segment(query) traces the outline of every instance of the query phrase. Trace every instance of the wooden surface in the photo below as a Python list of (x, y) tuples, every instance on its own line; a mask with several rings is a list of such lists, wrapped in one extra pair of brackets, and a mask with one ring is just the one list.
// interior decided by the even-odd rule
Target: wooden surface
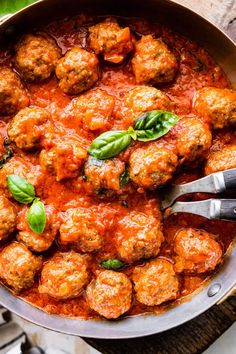
[[(229, 299), (219, 306), (215, 306), (197, 318), (179, 327), (161, 334), (136, 339), (122, 340), (109, 340), (83, 339), (89, 344), (104, 354), (198, 354), (202, 353), (222, 334), (236, 321), (236, 297)], [(177, 0), (175, 1), (186, 6), (197, 12), (208, 19), (213, 22), (227, 33), (236, 41), (236, 0)], [(224, 353), (221, 354), (227, 354), (227, 347)]]

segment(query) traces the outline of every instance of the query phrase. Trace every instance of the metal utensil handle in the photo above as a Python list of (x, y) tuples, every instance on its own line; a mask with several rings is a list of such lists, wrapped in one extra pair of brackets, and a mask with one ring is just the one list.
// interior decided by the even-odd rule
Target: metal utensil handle
[(236, 200), (234, 199), (223, 199), (221, 200), (220, 211), (220, 219), (232, 221), (236, 221)]
[(236, 168), (234, 169), (232, 169), (223, 171), (223, 175), (225, 183), (226, 189), (231, 189), (236, 188)]

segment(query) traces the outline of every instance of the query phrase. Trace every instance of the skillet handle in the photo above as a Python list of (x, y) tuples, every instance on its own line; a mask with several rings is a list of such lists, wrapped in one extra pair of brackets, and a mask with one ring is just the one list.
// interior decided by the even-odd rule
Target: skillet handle
[(220, 219), (230, 221), (236, 221), (236, 199), (221, 199), (219, 220)]
[(236, 188), (236, 168), (232, 169), (224, 171), (223, 170), (223, 175), (226, 188), (227, 189), (231, 189)]

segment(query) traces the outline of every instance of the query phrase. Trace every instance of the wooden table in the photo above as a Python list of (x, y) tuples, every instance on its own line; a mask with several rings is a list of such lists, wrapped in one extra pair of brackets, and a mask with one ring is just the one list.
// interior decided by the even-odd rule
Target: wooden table
[[(84, 339), (88, 344), (105, 354), (200, 354), (205, 350), (223, 333), (236, 321), (236, 297), (229, 299), (219, 306), (215, 306), (197, 318), (179, 327), (161, 334), (136, 339), (124, 340), (106, 340)], [(176, 0), (175, 2), (185, 5), (213, 22), (227, 33), (236, 41), (236, 0)]]

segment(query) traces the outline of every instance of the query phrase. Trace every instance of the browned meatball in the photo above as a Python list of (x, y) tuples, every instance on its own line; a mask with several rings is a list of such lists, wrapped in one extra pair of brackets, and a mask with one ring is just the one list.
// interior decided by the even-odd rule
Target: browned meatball
[(38, 286), (39, 293), (51, 295), (50, 296), (59, 300), (73, 298), (80, 296), (81, 292), (83, 288), (86, 284), (88, 280), (87, 262), (86, 258), (78, 253), (72, 251), (65, 253), (56, 253), (48, 262), (44, 264), (41, 275), (41, 279), (39, 287)]
[(205, 87), (197, 91), (194, 104), (194, 109), (197, 114), (205, 118), (212, 124), (214, 129), (219, 129), (236, 123), (236, 91), (231, 90), (227, 88), (223, 89), (212, 87)]
[(165, 147), (158, 147), (155, 143), (150, 145), (146, 148), (139, 148), (134, 151), (131, 155), (129, 161), (129, 169), (130, 177), (134, 183), (141, 187), (146, 188), (155, 188), (159, 186), (164, 185), (172, 176), (177, 166), (178, 162), (178, 158), (175, 152)]
[(142, 37), (140, 41), (136, 44), (134, 56), (132, 60), (132, 66), (135, 77), (138, 84), (160, 84), (172, 81), (176, 73), (178, 65), (177, 66), (177, 61), (174, 55), (168, 48), (161, 38), (155, 40), (151, 35), (147, 35)]
[(60, 181), (66, 178), (73, 178), (77, 176), (87, 156), (87, 153), (85, 149), (81, 147), (81, 145), (78, 141), (74, 140), (64, 139), (66, 140), (58, 140), (54, 141), (54, 146), (51, 148), (42, 150), (40, 154), (40, 164), (43, 170), (51, 173), (56, 176), (56, 180)]
[(99, 78), (99, 63), (98, 59), (96, 55), (85, 50), (81, 48), (77, 48), (75, 47), (68, 51), (59, 61), (56, 68), (56, 74), (59, 80), (59, 86), (64, 92), (68, 94), (75, 95), (80, 93), (91, 88), (96, 82)]
[(66, 211), (63, 216), (64, 221), (62, 223), (60, 229), (60, 236), (59, 240), (62, 245), (66, 245), (71, 244), (75, 246), (83, 252), (93, 252), (98, 250), (102, 248), (103, 243), (104, 227), (97, 219), (96, 213), (91, 210), (84, 209), (80, 208), (74, 208)]
[(222, 249), (219, 243), (215, 240), (213, 235), (203, 230), (200, 230), (189, 228), (179, 230), (176, 234), (175, 239), (174, 249), (176, 253), (175, 264), (175, 268), (176, 272), (195, 273), (201, 273), (208, 272), (214, 269), (217, 265), (222, 259)]
[(25, 81), (35, 82), (42, 81), (50, 77), (54, 70), (57, 63), (61, 56), (61, 51), (57, 44), (55, 40), (49, 36), (45, 34), (28, 34), (23, 36), (17, 44), (16, 47), (15, 65), (17, 70), (18, 70)]
[(29, 251), (25, 245), (15, 242), (13, 242), (4, 248), (0, 255), (0, 277), (4, 283), (10, 287), (14, 292), (19, 292), (32, 286), (34, 282), (35, 275), (40, 269), (42, 265), (42, 261), (41, 257), (35, 256)]
[(112, 63), (118, 64), (122, 62), (129, 52), (130, 53), (133, 49), (133, 45), (131, 33), (129, 27), (121, 28), (118, 24), (116, 20), (112, 18), (108, 18), (103, 22), (95, 25), (89, 28), (89, 44), (96, 54), (102, 53), (105, 60)]
[(172, 106), (171, 102), (167, 95), (166, 95), (161, 91), (153, 87), (145, 86), (139, 86), (127, 92), (124, 98), (124, 103), (125, 107), (128, 111), (126, 114), (132, 115), (134, 120), (140, 115), (145, 112), (153, 110), (165, 110), (167, 111), (171, 110)]
[(176, 138), (177, 149), (179, 154), (184, 161), (192, 161), (197, 158), (202, 157), (205, 152), (210, 148), (212, 140), (212, 135), (208, 125), (204, 124), (198, 119), (193, 117), (189, 118), (190, 117), (182, 118), (176, 126), (177, 133)]
[(179, 294), (179, 283), (178, 278), (175, 273), (173, 265), (169, 261), (160, 258), (156, 258), (143, 266), (139, 266), (135, 267), (133, 274), (133, 280), (135, 284), (134, 288), (136, 293), (136, 297), (139, 302), (143, 304), (148, 306), (152, 306), (159, 305), (165, 302), (176, 299)]
[(0, 188), (6, 189), (7, 185), (7, 177), (12, 174), (17, 175), (23, 178), (24, 178), (34, 186), (36, 187), (43, 183), (43, 177), (41, 169), (39, 165), (34, 165), (30, 162), (22, 158), (17, 156), (15, 157), (13, 156), (9, 161), (4, 164), (2, 169), (0, 169)]
[(56, 216), (56, 212), (54, 208), (50, 206), (45, 206), (46, 218), (46, 225), (43, 233), (39, 234), (36, 233), (31, 230), (28, 224), (27, 215), (29, 210), (28, 207), (23, 208), (18, 217), (17, 228), (19, 232), (17, 236), (18, 241), (23, 242), (27, 247), (33, 251), (38, 252), (42, 252), (47, 250), (52, 244), (56, 236), (59, 226)]
[(108, 319), (113, 319), (117, 318), (123, 314), (128, 311), (131, 305), (132, 293), (132, 285), (128, 277), (124, 274), (109, 270), (105, 270), (100, 273), (97, 278), (93, 280), (88, 286), (86, 291), (88, 302), (90, 307), (101, 315)]
[(64, 115), (64, 119), (67, 119), (69, 124), (69, 120), (71, 120), (73, 126), (82, 126), (84, 130), (98, 131), (100, 132), (110, 130), (112, 126), (112, 115), (115, 104), (115, 97), (110, 95), (106, 91), (99, 89), (94, 89), (72, 100), (71, 104), (66, 108)]
[(87, 161), (84, 168), (84, 174), (86, 177), (88, 182), (92, 188), (95, 193), (98, 194), (106, 190), (119, 191), (121, 184), (120, 182), (121, 176), (125, 171), (125, 163), (115, 158), (108, 160), (99, 160), (95, 158), (91, 157)]
[(0, 196), (0, 241), (1, 241), (7, 238), (16, 228), (16, 221), (17, 213), (16, 209), (12, 203), (5, 197), (4, 196)]
[(228, 169), (236, 168), (236, 145), (228, 145), (230, 146), (226, 146), (219, 151), (213, 152), (210, 153), (207, 160), (205, 167), (205, 174), (208, 175), (215, 172), (222, 171)]
[(40, 144), (45, 132), (45, 125), (50, 117), (50, 113), (46, 110), (42, 108), (38, 107), (31, 106), (23, 109), (14, 117), (9, 125), (8, 130), (8, 134), (11, 140), (15, 142), (18, 147), (22, 149), (27, 150), (40, 147)]
[(17, 113), (21, 109), (29, 105), (29, 98), (17, 74), (13, 70), (8, 67), (4, 66), (0, 66), (0, 115), (11, 115)]
[(150, 215), (135, 211), (132, 211), (127, 215), (120, 219), (117, 226), (118, 226), (117, 231), (115, 234), (116, 245), (119, 258), (128, 263), (132, 263), (141, 259), (145, 259), (155, 257), (159, 252), (161, 244), (164, 239), (161, 229), (160, 221)]

